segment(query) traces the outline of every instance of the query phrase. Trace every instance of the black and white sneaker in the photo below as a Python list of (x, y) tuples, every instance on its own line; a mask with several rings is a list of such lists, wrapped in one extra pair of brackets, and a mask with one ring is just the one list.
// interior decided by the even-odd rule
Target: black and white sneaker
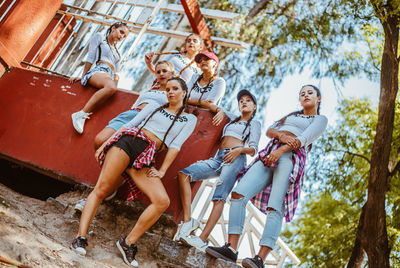
[(86, 248), (88, 245), (87, 239), (84, 237), (80, 236), (76, 238), (75, 238), (72, 243), (71, 242), (70, 248), (79, 254), (84, 255), (86, 255)]
[(246, 268), (264, 268), (264, 263), (262, 259), (257, 255), (256, 254), (254, 258), (245, 258), (242, 263), (242, 266)]
[(116, 244), (122, 255), (125, 263), (132, 266), (137, 267), (138, 267), (138, 263), (135, 258), (137, 251), (138, 250), (136, 245), (135, 244), (129, 245), (126, 244), (125, 238), (122, 238), (116, 242)]
[(228, 261), (236, 263), (238, 254), (238, 252), (234, 253), (230, 248), (229, 249), (230, 243), (226, 243), (224, 246), (220, 247), (211, 247), (211, 246), (206, 248), (206, 253), (216, 258), (220, 258)]

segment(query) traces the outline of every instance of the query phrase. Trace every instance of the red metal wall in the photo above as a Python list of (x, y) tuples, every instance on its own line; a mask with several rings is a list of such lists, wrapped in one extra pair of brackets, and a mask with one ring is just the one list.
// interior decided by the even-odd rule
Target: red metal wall
[[(0, 25), (0, 56), (9, 66), (20, 66), (20, 62), (25, 56), (31, 48), (54, 15), (62, 3), (62, 0), (19, 0), (14, 5), (12, 11)], [(4, 72), (4, 67), (0, 65), (0, 75)], [(7, 1), (7, 5), (11, 4)]]
[[(74, 33), (73, 29), (77, 21), (72, 17), (56, 13), (53, 18), (44, 30), (32, 48), (28, 53), (24, 59), (24, 61), (41, 67), (50, 69), (53, 63), (62, 49), (65, 44)], [(61, 6), (60, 10), (66, 10), (65, 6)], [(39, 49), (41, 51), (38, 53)]]
[[(71, 124), (71, 113), (81, 109), (86, 102), (96, 90), (83, 87), (78, 83), (72, 85), (64, 78), (17, 68), (13, 68), (10, 73), (5, 74), (0, 80), (0, 156), (7, 158), (25, 165), (57, 178), (74, 180), (76, 182), (92, 185), (96, 183), (100, 169), (94, 157), (93, 140), (96, 134), (107, 125), (108, 121), (123, 111), (128, 110), (138, 95), (131, 92), (119, 90), (111, 100), (106, 103), (104, 107), (92, 115), (85, 125), (85, 131), (83, 135), (77, 134)], [(181, 151), (163, 179), (164, 184), (171, 199), (171, 204), (167, 212), (174, 216), (175, 221), (180, 218), (180, 203), (178, 183), (175, 177), (178, 171), (199, 159), (205, 159), (216, 152), (218, 142), (222, 129), (222, 125), (217, 128), (212, 125), (212, 114), (203, 110), (199, 110), (198, 121), (195, 131), (182, 147)], [(194, 186), (193, 196), (201, 184)], [(157, 157), (157, 162), (160, 163), (161, 159)], [(140, 200), (146, 203), (145, 197)]]

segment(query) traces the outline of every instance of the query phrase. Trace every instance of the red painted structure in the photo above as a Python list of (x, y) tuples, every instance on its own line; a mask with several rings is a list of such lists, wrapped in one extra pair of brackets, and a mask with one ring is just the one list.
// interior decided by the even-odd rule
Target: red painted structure
[[(85, 131), (83, 135), (77, 134), (71, 124), (71, 113), (80, 109), (95, 91), (93, 88), (86, 88), (77, 83), (72, 85), (64, 78), (17, 68), (13, 68), (10, 73), (6, 73), (0, 80), (0, 156), (19, 163), (56, 178), (71, 181), (94, 185), (97, 180), (100, 168), (94, 157), (93, 139), (97, 133), (107, 125), (108, 121), (120, 113), (128, 109), (136, 99), (138, 95), (132, 92), (120, 90), (98, 111), (92, 115), (85, 125)], [(212, 126), (212, 115), (209, 111), (199, 110), (198, 121), (195, 131), (182, 147), (178, 156), (171, 166), (163, 179), (164, 184), (171, 199), (171, 204), (167, 212), (174, 216), (175, 221), (179, 219), (180, 203), (178, 183), (175, 177), (178, 171), (198, 160), (207, 158), (216, 152), (220, 135), (222, 130), (222, 125), (218, 127)], [(193, 186), (193, 196), (200, 185), (199, 183)], [(157, 158), (157, 163), (161, 163), (163, 155)], [(140, 200), (146, 203), (146, 199), (142, 197)]]
[[(40, 36), (28, 53), (24, 59), (25, 62), (28, 62), (34, 65), (39, 66), (50, 69), (55, 60), (71, 36), (75, 34), (73, 29), (76, 24), (76, 20), (72, 16), (62, 15), (57, 13), (50, 22)], [(63, 5), (59, 8), (62, 10), (67, 10)]]
[[(55, 15), (63, 0), (17, 0), (0, 23), (0, 77), (0, 109), (0, 156), (59, 179), (92, 185), (96, 183), (100, 169), (94, 158), (93, 139), (100, 130), (105, 127), (108, 121), (123, 111), (128, 110), (138, 95), (131, 92), (120, 90), (106, 103), (102, 109), (94, 114), (85, 126), (85, 132), (83, 136), (74, 132), (71, 121), (71, 113), (80, 109), (93, 94), (96, 89), (83, 87), (79, 84), (70, 85), (66, 79), (42, 73), (16, 68), (7, 73), (5, 66), (18, 67), (23, 59), (30, 60), (50, 33), (53, 26), (60, 18)], [(162, 180), (171, 199), (171, 204), (167, 211), (177, 222), (180, 218), (180, 201), (176, 176), (177, 172), (197, 160), (208, 158), (216, 152), (223, 125), (217, 128), (212, 126), (212, 113), (200, 110), (195, 131), (182, 147), (181, 151)], [(208, 29), (195, 0), (181, 0), (194, 32), (199, 33), (205, 38), (209, 37)], [(58, 52), (57, 46), (65, 42), (70, 32), (59, 38), (55, 32), (46, 43), (45, 55), (50, 51), (48, 59), (43, 58), (46, 66), (51, 64), (53, 58)], [(4, 8), (11, 5), (12, 1), (7, 0), (0, 10), (0, 16), (8, 9)], [(193, 197), (201, 184), (198, 183), (193, 186)], [(163, 155), (157, 157), (157, 163), (161, 162)], [(147, 203), (146, 198), (140, 197), (142, 202)]]
[[(12, 12), (9, 12), (0, 25), (0, 56), (5, 63), (10, 66), (15, 66), (19, 67), (22, 60), (34, 44), (53, 17), (56, 12), (59, 8), (63, 0), (17, 0), (12, 7)], [(0, 76), (5, 70), (4, 66), (0, 65)]]

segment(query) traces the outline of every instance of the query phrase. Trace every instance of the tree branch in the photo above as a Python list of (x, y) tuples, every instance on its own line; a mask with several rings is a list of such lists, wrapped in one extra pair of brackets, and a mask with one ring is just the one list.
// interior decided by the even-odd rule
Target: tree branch
[(393, 170), (389, 172), (389, 177), (393, 177), (396, 173), (400, 171), (400, 161), (398, 161)]
[(370, 164), (370, 159), (367, 157), (363, 155), (355, 153), (349, 152), (351, 151), (341, 150), (330, 150), (336, 152), (341, 152), (346, 153), (352, 156), (356, 156), (361, 158), (365, 160)]
[(262, 10), (266, 8), (268, 4), (272, 2), (272, 0), (259, 0), (261, 1), (256, 2), (253, 7), (249, 12), (249, 13), (246, 17), (246, 23), (258, 15)]

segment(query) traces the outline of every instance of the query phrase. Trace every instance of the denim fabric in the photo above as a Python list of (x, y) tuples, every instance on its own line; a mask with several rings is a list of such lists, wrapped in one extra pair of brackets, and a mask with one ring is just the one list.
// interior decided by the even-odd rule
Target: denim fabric
[(106, 64), (104, 63), (100, 63), (95, 66), (95, 67), (91, 69), (83, 76), (81, 80), (81, 84), (84, 86), (86, 86), (90, 78), (96, 73), (105, 73), (109, 75), (114, 81), (114, 74), (110, 67)]
[(275, 209), (267, 212), (266, 219), (264, 230), (260, 242), (260, 246), (274, 247), (281, 230), (283, 215), (283, 201), (289, 185), (289, 177), (293, 168), (293, 163), (291, 158), (292, 152), (287, 152), (281, 156), (277, 163), (277, 167), (273, 168), (265, 166), (261, 161), (257, 161), (248, 171), (232, 191), (243, 196), (242, 198), (236, 199), (231, 198), (231, 203), (229, 215), (229, 221), (228, 234), (242, 234), (246, 211), (246, 205), (248, 201), (258, 193), (263, 190), (269, 185), (272, 184), (271, 192), (268, 204), (268, 207)]
[(199, 181), (219, 176), (219, 178), (212, 200), (221, 200), (225, 201), (232, 189), (237, 179), (237, 176), (241, 170), (245, 167), (246, 163), (246, 158), (245, 154), (241, 154), (235, 159), (233, 163), (229, 164), (224, 164), (223, 157), (231, 150), (227, 149), (223, 149), (218, 151), (215, 157), (207, 160), (197, 162), (182, 170), (181, 172), (186, 175), (189, 175), (191, 182), (195, 181)]
[(109, 122), (107, 126), (106, 127), (114, 129), (116, 131), (120, 128), (125, 124), (131, 121), (140, 111), (138, 110), (128, 110), (120, 114), (111, 120)]

